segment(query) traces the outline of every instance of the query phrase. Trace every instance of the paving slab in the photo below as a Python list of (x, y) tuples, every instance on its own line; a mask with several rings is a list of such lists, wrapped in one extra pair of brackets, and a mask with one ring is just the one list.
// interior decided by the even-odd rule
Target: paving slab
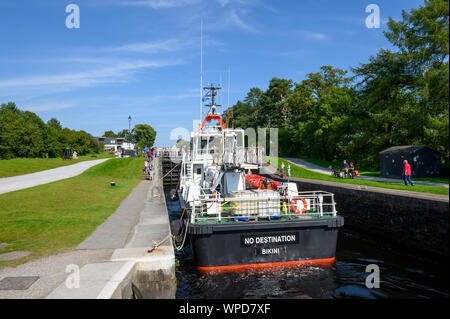
[(75, 250), (39, 258), (17, 266), (18, 267), (4, 267), (0, 268), (0, 280), (7, 277), (20, 277), (24, 276), (29, 277), (38, 276), (39, 280), (35, 282), (32, 286), (25, 290), (0, 290), (0, 299), (37, 299), (44, 298), (56, 288), (64, 281), (70, 273), (66, 267), (76, 265), (81, 269), (84, 265), (91, 263), (96, 263), (109, 261), (114, 249), (106, 249), (104, 250)]
[(19, 277), (7, 277), (0, 280), (0, 290), (26, 290), (35, 282), (39, 279), (39, 276), (23, 276)]
[(79, 272), (79, 285), (74, 287), (68, 286), (64, 280), (58, 287), (47, 296), (46, 299), (102, 299), (114, 297), (120, 298), (122, 293), (115, 291), (121, 288), (121, 286), (127, 276), (128, 277), (133, 270), (135, 263), (128, 261), (118, 261), (114, 262), (108, 262), (89, 264), (85, 265)]

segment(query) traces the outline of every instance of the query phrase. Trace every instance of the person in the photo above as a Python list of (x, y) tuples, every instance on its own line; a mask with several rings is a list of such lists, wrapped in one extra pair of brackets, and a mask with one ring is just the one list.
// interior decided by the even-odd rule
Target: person
[(287, 169), (287, 173), (290, 178), (291, 176), (291, 168), (290, 164), (288, 164)]
[(78, 152), (74, 151), (72, 157), (73, 159), (77, 159), (77, 153)]
[(403, 172), (402, 174), (405, 185), (408, 186), (408, 183), (410, 183), (412, 187), (414, 184), (411, 179), (411, 166), (406, 159), (402, 162), (404, 163), (403, 168)]
[(147, 159), (144, 164), (144, 173), (147, 173), (148, 169), (148, 168), (149, 163)]
[(147, 152), (147, 157), (149, 161), (152, 161), (152, 154), (153, 156), (152, 151), (150, 148)]
[(153, 178), (153, 166), (152, 161), (149, 165), (148, 172), (149, 177), (150, 175), (150, 180), (154, 179)]
[(348, 173), (353, 180), (354, 176), (355, 170), (354, 165), (352, 161), (350, 161), (348, 168)]
[(284, 177), (286, 175), (284, 173), (285, 165), (283, 161), (281, 164), (281, 170), (280, 168), (281, 173), (281, 177)]
[(346, 161), (345, 159), (343, 162), (343, 169), (345, 173), (348, 173), (349, 165)]

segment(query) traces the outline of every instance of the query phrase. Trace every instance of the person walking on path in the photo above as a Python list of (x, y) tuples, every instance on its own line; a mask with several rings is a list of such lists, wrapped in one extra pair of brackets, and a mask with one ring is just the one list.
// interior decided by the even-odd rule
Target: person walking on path
[(402, 172), (404, 182), (407, 187), (409, 182), (411, 184), (411, 186), (415, 186), (414, 185), (411, 179), (411, 166), (406, 159), (402, 162), (404, 163), (403, 168), (403, 174)]
[(284, 174), (285, 165), (283, 161), (281, 164), (281, 170), (280, 168), (281, 173), (281, 177), (285, 178), (283, 177), (285, 177), (285, 172)]

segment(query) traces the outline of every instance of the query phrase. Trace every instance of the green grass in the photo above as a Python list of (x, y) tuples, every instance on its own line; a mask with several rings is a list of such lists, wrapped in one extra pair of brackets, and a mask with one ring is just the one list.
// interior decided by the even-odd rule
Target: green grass
[[(301, 158), (304, 159), (304, 160), (327, 169), (330, 165), (334, 168), (337, 169), (342, 169), (344, 163), (340, 162), (332, 162), (319, 160), (308, 158)], [(358, 171), (360, 175), (376, 177), (380, 177), (380, 171), (378, 170), (367, 168), (360, 167), (356, 167), (354, 168)], [(449, 177), (434, 177), (432, 178), (415, 178), (414, 180), (420, 181), (424, 181), (436, 183), (442, 183), (449, 184)]]
[[(125, 158), (123, 159), (113, 159), (92, 167), (79, 176), (31, 188), (0, 195), (0, 243), (5, 242), (10, 244), (1, 253), (19, 250), (28, 250), (33, 251), (32, 255), (13, 261), (0, 261), (0, 266), (14, 266), (40, 256), (52, 254), (74, 248), (86, 238), (115, 211), (121, 202), (141, 180), (141, 172), (143, 165), (143, 158)], [(116, 186), (110, 187), (110, 181), (116, 182)]]
[(43, 158), (18, 158), (7, 160), (0, 160), (0, 178), (4, 177), (8, 177), (32, 173), (45, 170), (74, 164), (79, 162), (98, 159), (107, 158), (113, 157), (113, 154), (105, 153), (100, 154), (91, 154), (82, 156), (78, 156), (78, 159), (74, 160), (63, 160), (60, 158), (51, 158), (47, 159)]
[[(431, 186), (417, 185), (417, 184), (413, 187), (398, 183), (394, 183), (371, 181), (355, 179), (345, 179), (337, 178), (332, 176), (314, 172), (302, 168), (296, 165), (291, 163), (291, 176), (296, 177), (308, 179), (320, 180), (343, 183), (353, 184), (377, 187), (393, 189), (404, 190), (437, 194), (448, 195), (449, 193), (449, 188)], [(272, 165), (276, 163), (277, 158), (271, 157), (266, 156), (264, 159)], [(277, 167), (279, 170), (282, 162), (287, 166), (288, 162), (284, 160), (278, 159)]]
[(435, 177), (433, 178), (416, 178), (413, 180), (422, 181), (437, 183), (440, 183), (449, 184), (449, 177)]

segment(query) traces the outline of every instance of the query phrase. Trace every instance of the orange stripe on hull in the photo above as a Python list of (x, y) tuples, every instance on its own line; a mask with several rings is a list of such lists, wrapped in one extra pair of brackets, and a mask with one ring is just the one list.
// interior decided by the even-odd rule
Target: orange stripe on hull
[(286, 267), (293, 266), (306, 265), (315, 264), (325, 266), (329, 266), (335, 263), (335, 257), (331, 257), (333, 258), (321, 259), (308, 260), (294, 261), (283, 262), (265, 263), (252, 264), (236, 265), (222, 266), (208, 267), (197, 267), (200, 272), (205, 273), (228, 272), (243, 271), (251, 269), (266, 269), (288, 266)]

